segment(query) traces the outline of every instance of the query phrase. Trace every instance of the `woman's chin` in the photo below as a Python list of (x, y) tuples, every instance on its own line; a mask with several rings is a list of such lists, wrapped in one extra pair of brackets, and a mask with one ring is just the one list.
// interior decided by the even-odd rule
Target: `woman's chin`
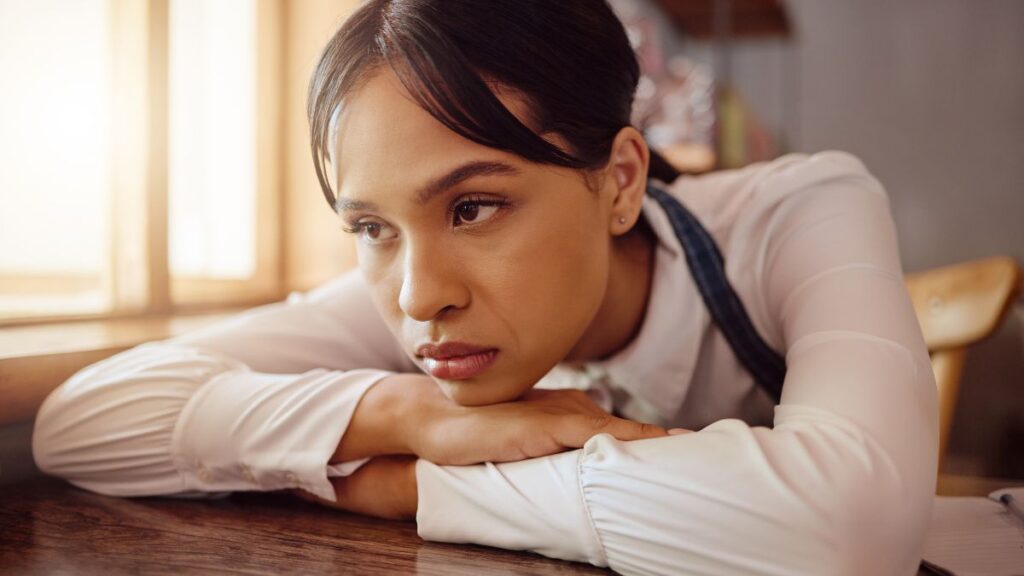
[(433, 378), (444, 394), (455, 403), (464, 406), (480, 406), (514, 401), (532, 386), (503, 385), (491, 379), (480, 378), (455, 381)]

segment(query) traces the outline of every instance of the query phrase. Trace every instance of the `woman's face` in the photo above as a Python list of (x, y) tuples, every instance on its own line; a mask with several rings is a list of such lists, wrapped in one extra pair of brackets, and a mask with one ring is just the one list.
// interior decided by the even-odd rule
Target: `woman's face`
[[(571, 352), (591, 324), (605, 296), (609, 270), (611, 199), (601, 186), (591, 189), (577, 170), (532, 163), (512, 154), (476, 144), (447, 129), (413, 101), (392, 72), (379, 72), (348, 99), (339, 118), (336, 144), (338, 209), (344, 227), (356, 234), (359, 265), (378, 309), (411, 358), (438, 382), (447, 395), (462, 405), (480, 405), (511, 400), (521, 395)], [(515, 99), (501, 97), (517, 116), (523, 109)]]

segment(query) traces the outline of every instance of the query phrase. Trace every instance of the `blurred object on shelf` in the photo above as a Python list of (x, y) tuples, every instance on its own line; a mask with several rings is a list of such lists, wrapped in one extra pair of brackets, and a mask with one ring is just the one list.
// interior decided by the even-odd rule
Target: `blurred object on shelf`
[(714, 137), (714, 91), (713, 80), (709, 70), (682, 56), (667, 57), (659, 29), (665, 29), (667, 23), (659, 13), (644, 12), (641, 4), (634, 1), (613, 0), (612, 3), (623, 22), (638, 59), (642, 74), (637, 89), (632, 112), (632, 124), (643, 132), (649, 144), (677, 169), (684, 172), (697, 173), (710, 170), (715, 167)]
[(716, 165), (716, 154), (713, 147), (708, 145), (685, 142), (681, 142), (657, 149), (664, 159), (681, 172), (689, 174), (699, 174), (713, 170)]
[(729, 86), (722, 86), (717, 93), (717, 114), (718, 128), (717, 132), (718, 168), (729, 169), (742, 167), (755, 162), (770, 160), (779, 155), (780, 151), (774, 139), (736, 90)]
[(716, 148), (719, 153), (717, 167), (725, 169), (739, 168), (751, 163), (773, 159), (779, 152), (774, 140), (732, 84), (732, 51), (735, 40), (747, 37), (771, 35), (789, 37), (790, 30), (785, 10), (777, 0), (708, 0), (704, 2), (670, 2), (659, 0), (663, 8), (667, 10), (680, 26), (686, 28), (687, 22), (692, 35), (700, 35), (698, 31), (710, 30), (714, 48), (714, 75), (717, 81), (717, 89), (715, 97), (717, 115)]
[[(642, 73), (633, 107), (632, 121), (645, 135), (649, 144), (682, 173), (699, 173), (721, 168), (738, 168), (754, 162), (772, 159), (782, 152), (775, 139), (731, 84), (731, 45), (747, 37), (790, 36), (789, 20), (780, 2), (765, 0), (707, 0), (694, 2), (610, 0), (622, 20), (638, 58)], [(682, 39), (713, 40), (714, 65), (701, 63), (679, 53)]]
[(715, 90), (713, 79), (707, 69), (680, 55), (669, 59), (665, 74), (656, 78), (645, 76), (638, 88), (633, 114), (633, 123), (643, 130), (649, 144), (660, 152), (675, 167), (681, 171), (691, 173), (705, 172), (714, 168), (716, 161), (714, 146), (715, 110), (713, 105)]
[(613, 6), (623, 23), (628, 37), (636, 55), (643, 75), (649, 77), (660, 77), (664, 72), (666, 59), (663, 40), (659, 31), (659, 22), (644, 14), (640, 8), (641, 4), (633, 0), (612, 0)]
[(780, 0), (716, 0), (654, 0), (655, 4), (661, 7), (670, 20), (685, 36), (697, 39), (713, 39), (716, 35), (716, 4), (726, 4), (728, 9), (727, 14), (731, 24), (731, 36), (738, 38), (765, 37), (789, 37), (791, 33), (790, 21), (784, 6)]
[(720, 168), (735, 168), (743, 165), (746, 157), (746, 146), (745, 129), (747, 121), (747, 111), (735, 90), (729, 86), (725, 86), (717, 91), (716, 106), (718, 117), (718, 149), (720, 153)]

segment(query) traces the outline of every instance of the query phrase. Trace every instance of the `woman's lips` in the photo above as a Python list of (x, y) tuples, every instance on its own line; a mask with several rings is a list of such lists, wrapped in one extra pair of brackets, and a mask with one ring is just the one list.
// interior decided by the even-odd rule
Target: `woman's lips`
[(495, 360), (497, 356), (497, 350), (463, 356), (456, 356), (445, 358), (424, 358), (424, 365), (429, 374), (436, 378), (448, 380), (461, 380), (471, 378), (479, 374), (489, 367)]
[(423, 358), (423, 364), (428, 373), (435, 378), (449, 380), (459, 380), (471, 378), (481, 373), (493, 364), (497, 357), (498, 349), (486, 349), (474, 346), (454, 344), (437, 346), (429, 345), (420, 347), (417, 351)]

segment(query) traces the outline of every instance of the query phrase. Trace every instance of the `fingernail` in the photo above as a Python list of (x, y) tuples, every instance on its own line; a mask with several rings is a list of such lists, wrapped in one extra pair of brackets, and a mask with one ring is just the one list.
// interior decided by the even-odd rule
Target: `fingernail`
[(680, 428), (673, 428), (666, 431), (670, 435), (678, 435), (690, 433), (691, 431), (686, 429)]

